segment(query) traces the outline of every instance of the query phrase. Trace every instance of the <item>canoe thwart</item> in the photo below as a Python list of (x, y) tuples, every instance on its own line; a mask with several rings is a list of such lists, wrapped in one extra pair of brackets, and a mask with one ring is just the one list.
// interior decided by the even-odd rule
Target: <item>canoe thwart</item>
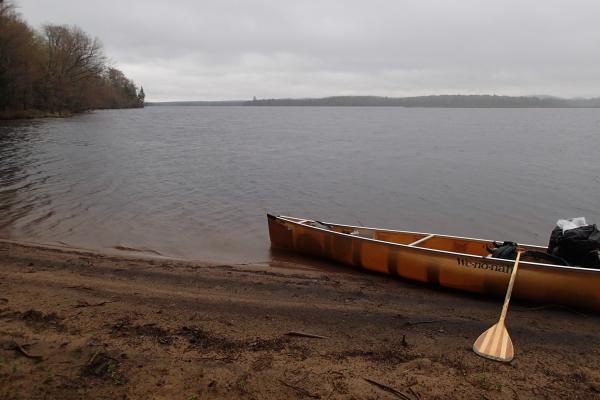
[(431, 234), (427, 236), (411, 243), (410, 242), (409, 246), (415, 246), (418, 244), (420, 244), (436, 236), (435, 234)]

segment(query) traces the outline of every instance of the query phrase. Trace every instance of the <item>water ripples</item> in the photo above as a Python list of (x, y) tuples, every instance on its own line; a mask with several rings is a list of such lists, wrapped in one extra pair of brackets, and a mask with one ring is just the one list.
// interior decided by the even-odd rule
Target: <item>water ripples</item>
[(142, 110), (101, 111), (65, 119), (1, 123), (0, 128), (0, 236), (114, 251), (139, 251), (189, 258), (224, 262), (263, 261), (270, 258), (264, 211), (356, 224), (540, 243), (545, 243), (556, 219), (583, 215), (598, 222), (600, 164), (597, 160), (600, 120), (598, 109), (537, 110), (349, 108), (155, 107)]

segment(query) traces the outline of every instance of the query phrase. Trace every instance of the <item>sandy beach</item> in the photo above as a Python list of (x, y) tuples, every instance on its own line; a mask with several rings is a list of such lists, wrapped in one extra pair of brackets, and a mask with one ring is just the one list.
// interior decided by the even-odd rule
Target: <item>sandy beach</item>
[(282, 261), (256, 265), (216, 265), (160, 259), (125, 257), (0, 240), (0, 399), (216, 399), (220, 398), (371, 399), (400, 399), (469, 398), (493, 399), (600, 398), (600, 316), (555, 306), (515, 303), (510, 308), (507, 325), (517, 352), (513, 362), (504, 364), (480, 358), (470, 350), (474, 339), (498, 319), (501, 299), (486, 299), (381, 276), (327, 266)]

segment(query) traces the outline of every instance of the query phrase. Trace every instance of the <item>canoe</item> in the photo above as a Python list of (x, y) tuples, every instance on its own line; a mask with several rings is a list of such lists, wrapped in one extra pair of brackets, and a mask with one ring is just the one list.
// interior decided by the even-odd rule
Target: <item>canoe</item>
[[(269, 232), (272, 247), (326, 259), (354, 267), (448, 288), (497, 297), (504, 296), (514, 261), (491, 257), (488, 249), (494, 242), (490, 240), (424, 233), (343, 225), (285, 216), (267, 215)], [(549, 264), (522, 257), (513, 293), (513, 298), (546, 304), (563, 305), (592, 310), (600, 312), (600, 270), (587, 268)], [(519, 245), (526, 250), (546, 252), (546, 247), (531, 245)]]

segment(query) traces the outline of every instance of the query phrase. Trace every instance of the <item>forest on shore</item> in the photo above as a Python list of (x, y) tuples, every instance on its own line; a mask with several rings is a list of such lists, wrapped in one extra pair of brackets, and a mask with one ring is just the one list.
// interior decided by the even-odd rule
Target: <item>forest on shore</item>
[(0, 0), (0, 119), (54, 116), (65, 116), (93, 109), (126, 108), (143, 107), (145, 96), (143, 88), (138, 89), (132, 80), (126, 77), (123, 72), (110, 66), (99, 39), (90, 36), (77, 26), (45, 24), (40, 31), (32, 29), (16, 10), (16, 3), (11, 0)]

